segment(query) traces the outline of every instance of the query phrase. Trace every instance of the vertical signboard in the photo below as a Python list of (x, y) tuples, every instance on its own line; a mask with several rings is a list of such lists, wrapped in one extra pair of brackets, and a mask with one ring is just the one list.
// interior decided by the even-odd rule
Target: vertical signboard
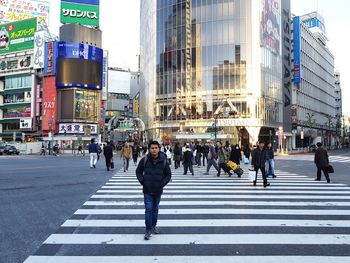
[(45, 50), (45, 32), (43, 31), (39, 31), (41, 32), (36, 32), (34, 38), (34, 53), (33, 64), (34, 69), (40, 69), (44, 68)]
[(301, 61), (300, 57), (301, 49), (300, 40), (301, 42), (300, 27), (300, 17), (296, 16), (293, 20), (293, 32), (294, 52), (294, 58), (293, 77), (293, 82), (298, 85), (301, 83)]
[(108, 99), (107, 97), (108, 89), (107, 91), (108, 83), (108, 51), (104, 50), (103, 53), (103, 64), (102, 81), (102, 100), (106, 101)]
[(37, 29), (37, 21), (35, 17), (34, 19), (30, 19), (21, 21), (4, 24), (0, 24), (0, 54), (20, 51), (34, 48), (34, 36)]
[(290, 0), (283, 0), (282, 3), (282, 38), (283, 42), (282, 49), (282, 55), (283, 89), (283, 127), (285, 132), (291, 133), (292, 129), (291, 120), (291, 112), (292, 90), (292, 85), (291, 62), (291, 23)]
[(57, 106), (56, 97), (57, 97), (55, 81), (55, 77), (51, 76), (51, 77), (44, 77), (43, 90), (42, 115), (42, 129), (45, 131), (55, 131), (56, 129), (57, 111)]
[(52, 42), (46, 42), (45, 45), (45, 53), (44, 74), (45, 76), (49, 76), (56, 75), (56, 68), (57, 50), (57, 42), (56, 42), (50, 41)]

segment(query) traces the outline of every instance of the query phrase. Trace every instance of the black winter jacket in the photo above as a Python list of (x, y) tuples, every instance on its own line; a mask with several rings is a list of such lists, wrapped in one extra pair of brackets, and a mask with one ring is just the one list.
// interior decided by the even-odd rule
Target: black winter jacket
[(252, 159), (251, 164), (256, 168), (261, 167), (261, 168), (265, 167), (265, 163), (269, 158), (268, 154), (265, 148), (261, 150), (260, 150), (259, 146), (258, 148), (254, 149), (252, 153)]
[(324, 148), (320, 147), (316, 149), (315, 156), (314, 161), (317, 167), (328, 167), (329, 165), (329, 160), (327, 151)]
[(241, 160), (242, 160), (240, 147), (239, 149), (236, 149), (235, 147), (233, 148), (232, 149), (230, 155), (230, 160), (239, 165)]
[[(150, 154), (149, 154), (141, 159), (136, 170), (137, 179), (143, 187), (143, 193), (148, 194), (155, 195), (162, 194), (164, 187), (168, 184), (171, 179), (171, 170), (169, 164), (166, 159), (165, 155), (160, 153), (158, 159), (153, 159)], [(145, 158), (147, 158), (146, 164), (145, 162)]]

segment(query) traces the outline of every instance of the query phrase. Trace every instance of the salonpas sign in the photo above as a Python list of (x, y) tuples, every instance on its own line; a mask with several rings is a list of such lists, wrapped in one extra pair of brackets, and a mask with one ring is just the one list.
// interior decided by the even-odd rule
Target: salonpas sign
[(21, 21), (4, 24), (0, 24), (0, 54), (4, 54), (7, 53), (20, 51), (34, 48), (34, 36), (37, 29), (37, 19), (35, 18)]
[(62, 1), (61, 4), (61, 23), (73, 23), (92, 26), (99, 27), (99, 5), (96, 5), (82, 4), (70, 2)]

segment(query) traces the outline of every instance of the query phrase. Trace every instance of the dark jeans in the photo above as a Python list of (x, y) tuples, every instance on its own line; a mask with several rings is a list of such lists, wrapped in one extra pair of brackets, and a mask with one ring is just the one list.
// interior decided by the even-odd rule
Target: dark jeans
[(211, 166), (215, 166), (214, 167), (217, 171), (218, 172), (219, 172), (219, 168), (215, 160), (216, 159), (208, 159), (207, 170), (207, 172), (208, 174), (211, 167)]
[(208, 153), (204, 153), (203, 155), (203, 159), (202, 160), (203, 166), (205, 166), (205, 160), (206, 160), (208, 164)]
[(129, 163), (130, 159), (128, 158), (124, 158), (123, 161), (124, 171), (127, 171), (129, 167)]
[(194, 166), (190, 163), (185, 163), (183, 164), (184, 168), (184, 173), (186, 176), (188, 169), (189, 169), (192, 175), (194, 174), (193, 167)]
[(218, 176), (220, 176), (221, 172), (221, 168), (225, 173), (229, 173), (227, 174), (232, 175), (229, 169), (230, 168), (228, 168), (226, 163), (221, 163), (220, 162), (218, 172)]
[(112, 157), (105, 157), (105, 160), (107, 169), (110, 169), (111, 165), (111, 161)]
[(157, 225), (158, 212), (160, 200), (161, 198), (161, 194), (157, 195), (144, 194), (145, 214), (145, 221), (146, 229), (150, 230), (151, 229)]
[(263, 184), (266, 185), (267, 185), (267, 180), (265, 167), (263, 166), (261, 167), (255, 167), (256, 174), (255, 181), (256, 183), (257, 179), (258, 171), (260, 170), (262, 174), (263, 180)]
[(328, 173), (326, 169), (326, 167), (317, 167), (317, 180), (321, 180), (321, 172), (322, 170), (324, 174), (327, 181), (330, 180), (329, 174)]

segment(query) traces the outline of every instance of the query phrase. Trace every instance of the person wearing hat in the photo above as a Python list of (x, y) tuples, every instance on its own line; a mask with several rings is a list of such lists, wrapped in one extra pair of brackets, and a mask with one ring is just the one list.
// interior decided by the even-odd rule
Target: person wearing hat
[(322, 170), (324, 174), (328, 183), (330, 183), (330, 178), (328, 173), (327, 168), (329, 165), (329, 160), (327, 151), (322, 147), (322, 143), (320, 142), (319, 142), (316, 144), (317, 148), (315, 152), (314, 162), (315, 162), (317, 169), (317, 179), (316, 177), (315, 181), (321, 181), (321, 172)]

